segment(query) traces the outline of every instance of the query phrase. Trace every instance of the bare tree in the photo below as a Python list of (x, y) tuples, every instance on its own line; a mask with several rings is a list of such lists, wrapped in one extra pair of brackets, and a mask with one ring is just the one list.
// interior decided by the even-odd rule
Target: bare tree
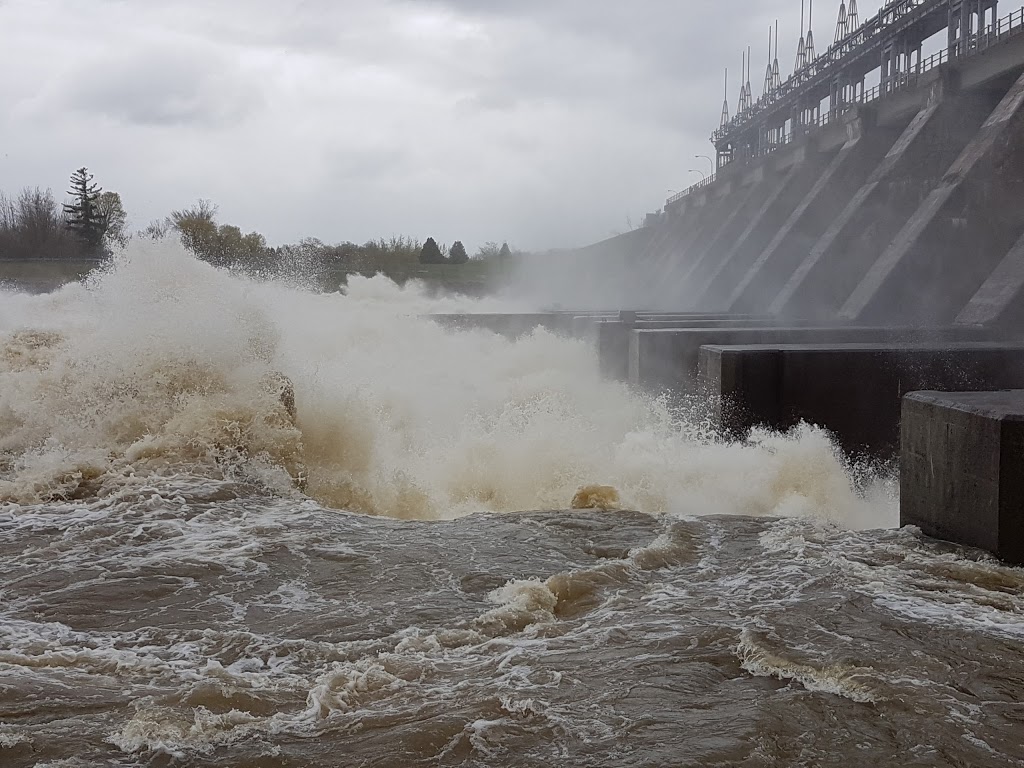
[(0, 195), (0, 259), (46, 259), (79, 258), (90, 255), (82, 242), (69, 230), (51, 191), (38, 188), (26, 188), (14, 199)]

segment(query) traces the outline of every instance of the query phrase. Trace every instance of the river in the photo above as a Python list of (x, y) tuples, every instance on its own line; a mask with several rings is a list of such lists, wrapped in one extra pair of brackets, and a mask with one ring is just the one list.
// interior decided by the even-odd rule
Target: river
[(823, 432), (808, 426), (733, 443), (718, 440), (700, 414), (601, 380), (592, 348), (539, 330), (514, 341), (483, 332), (450, 332), (421, 317), (426, 313), (530, 309), (514, 300), (438, 298), (376, 278), (354, 280), (345, 293), (327, 295), (214, 270), (167, 244), (142, 245), (101, 275), (43, 296), (0, 295), (0, 766), (684, 766), (1024, 766), (1024, 572), (900, 528), (892, 471), (843, 456)]

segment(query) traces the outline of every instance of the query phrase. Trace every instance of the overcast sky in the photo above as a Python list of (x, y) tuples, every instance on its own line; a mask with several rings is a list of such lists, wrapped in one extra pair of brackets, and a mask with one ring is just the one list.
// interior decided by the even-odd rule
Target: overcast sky
[[(601, 239), (660, 207), (669, 193), (700, 178), (689, 169), (709, 170), (710, 137), (721, 111), (723, 69), (730, 67), (729, 109), (736, 110), (741, 50), (753, 45), (753, 90), (759, 96), (766, 63), (769, 22), (780, 17), (782, 76), (791, 71), (799, 30), (800, 0), (87, 0), (0, 0), (0, 190), (10, 194), (27, 185), (49, 187), (62, 198), (71, 170), (86, 164), (104, 188), (120, 192), (135, 228), (204, 197), (218, 204), (221, 220), (264, 233), (274, 245), (313, 236), (329, 242), (402, 234), (464, 242), (471, 251), (488, 239), (533, 249), (579, 245)], [(814, 26), (819, 50), (832, 41), (839, 0), (817, 0)], [(862, 21), (882, 3), (860, 2)]]

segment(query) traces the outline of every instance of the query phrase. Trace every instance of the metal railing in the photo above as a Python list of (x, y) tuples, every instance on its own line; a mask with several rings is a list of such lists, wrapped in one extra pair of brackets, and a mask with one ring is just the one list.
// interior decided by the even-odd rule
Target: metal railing
[[(984, 51), (993, 46), (1024, 33), (1024, 6), (999, 19), (959, 43), (955, 51), (944, 49), (919, 62), (909, 71), (897, 73), (887, 81), (863, 92), (826, 113), (822, 113), (810, 123), (798, 125), (777, 139), (768, 141), (755, 152), (745, 155), (743, 159), (749, 160), (769, 154), (791, 143), (798, 137), (837, 120), (854, 107), (872, 103), (887, 95), (917, 85), (921, 76), (954, 59), (966, 58)], [(857, 40), (864, 37), (864, 30), (886, 14), (890, 17), (902, 8), (905, 13), (922, 6), (926, 0), (901, 0), (886, 7), (871, 21), (842, 41), (831, 46), (827, 53), (807, 65), (770, 94), (765, 94), (750, 108), (713, 134), (712, 141), (718, 141), (727, 133), (757, 121), (766, 108), (777, 102), (807, 81), (808, 77), (837, 60), (835, 49), (846, 50)], [(671, 204), (714, 182), (717, 176), (713, 175), (670, 198), (666, 204)]]
[[(863, 27), (861, 31), (832, 46), (829, 51), (808, 64), (785, 81), (780, 87), (758, 99), (752, 107), (737, 115), (726, 125), (713, 133), (713, 140), (717, 141), (732, 133), (758, 121), (771, 107), (784, 100), (810, 82), (814, 75), (821, 73), (842, 61), (842, 57), (834, 54), (832, 50), (849, 48), (850, 41), (864, 38), (864, 42), (868, 42), (864, 30), (876, 26), (877, 17)], [(981, 31), (970, 36), (961, 46), (965, 49), (962, 55), (970, 56), (1019, 33), (1024, 25), (1024, 7), (994, 22)], [(895, 12), (903, 8), (902, 16), (919, 9), (931, 10), (931, 6), (925, 7), (925, 0), (905, 0), (901, 3), (894, 3), (879, 14), (901, 18)], [(927, 59), (928, 66), (922, 70), (915, 66), (915, 73), (920, 74), (949, 59), (949, 51), (943, 51)], [(873, 99), (857, 101), (863, 104)]]
[(845, 38), (829, 47), (824, 53), (794, 73), (776, 89), (762, 96), (753, 107), (738, 115), (727, 125), (715, 132), (713, 140), (718, 141), (726, 135), (754, 122), (758, 122), (762, 115), (780, 103), (788, 100), (808, 83), (827, 75), (830, 70), (836, 69), (880, 47), (883, 38), (894, 33), (894, 28), (911, 24), (927, 12), (933, 12), (946, 4), (949, 0), (896, 0), (886, 5), (879, 13)]
[(716, 174), (713, 173), (709, 176), (705, 177), (705, 178), (673, 196), (668, 199), (666, 204), (669, 205), (677, 201), (702, 188), (712, 185), (716, 179)]

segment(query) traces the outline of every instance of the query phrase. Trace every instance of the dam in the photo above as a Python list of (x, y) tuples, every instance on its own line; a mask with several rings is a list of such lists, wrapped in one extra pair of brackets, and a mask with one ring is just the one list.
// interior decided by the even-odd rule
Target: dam
[(667, 200), (663, 209), (647, 217), (644, 227), (577, 251), (573, 267), (582, 272), (617, 275), (633, 289), (625, 311), (550, 314), (546, 319), (478, 317), (476, 324), (501, 332), (521, 333), (523, 322), (591, 339), (598, 347), (602, 373), (645, 391), (706, 408), (721, 435), (741, 440), (754, 428), (785, 430), (805, 421), (826, 428), (849, 454), (900, 459), (902, 521), (940, 538), (980, 547), (1016, 563), (1024, 562), (1024, 513), (1015, 482), (1024, 472), (1024, 451), (1014, 427), (1024, 416), (1024, 40), (1024, 8), (1010, 10), (996, 0), (894, 0), (862, 24), (856, 0), (840, 3), (834, 42), (818, 55), (811, 30), (802, 30), (794, 74), (781, 80), (776, 30), (760, 98), (754, 99), (746, 67), (734, 115), (727, 98), (714, 134), (715, 173)]
[[(834, 45), (776, 87), (769, 80), (764, 95), (714, 132), (718, 171), (701, 183), (669, 199), (654, 223), (646, 244), (627, 256), (641, 262), (657, 264), (686, 285), (685, 303), (701, 310), (861, 322), (982, 325), (1011, 323), (1024, 277), (1024, 212), (1020, 204), (1024, 190), (1024, 8), (999, 16), (1002, 4), (985, 0), (901, 0), (887, 4), (876, 17), (844, 36), (843, 18), (850, 19), (844, 2)], [(925, 42), (939, 40), (943, 46), (927, 58), (922, 55)], [(865, 89), (869, 74), (880, 82)]]

